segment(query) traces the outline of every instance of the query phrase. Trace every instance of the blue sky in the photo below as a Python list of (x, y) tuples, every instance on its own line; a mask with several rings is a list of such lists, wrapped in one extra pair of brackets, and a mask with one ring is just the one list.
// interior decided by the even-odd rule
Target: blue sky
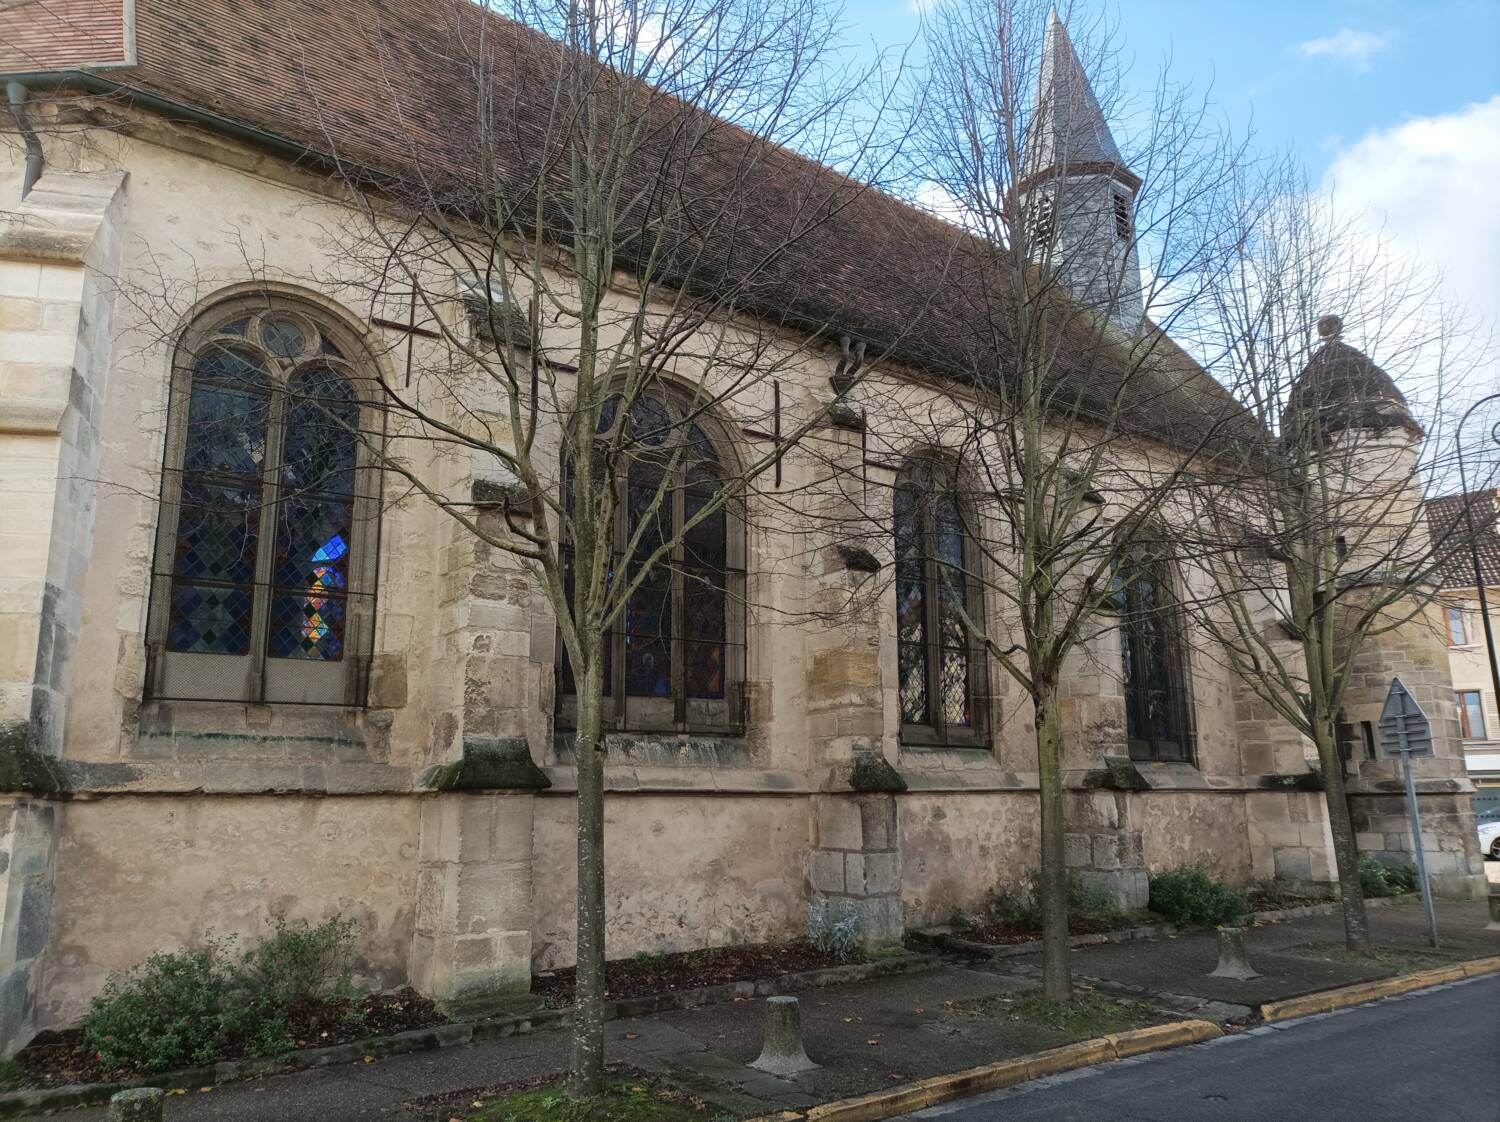
[[(1162, 58), (1171, 54), (1173, 74), (1191, 79), (1198, 88), (1211, 84), (1215, 101), (1241, 126), (1253, 117), (1262, 143), (1269, 148), (1293, 143), (1313, 174), (1322, 174), (1338, 153), (1372, 130), (1391, 128), (1410, 118), (1450, 113), (1500, 94), (1500, 0), (1121, 0), (1096, 6), (1118, 24), (1126, 60), (1134, 60), (1125, 86), (1150, 87)], [(845, 6), (852, 37), (885, 45), (900, 44), (916, 34), (918, 15), (914, 0), (848, 0)]]

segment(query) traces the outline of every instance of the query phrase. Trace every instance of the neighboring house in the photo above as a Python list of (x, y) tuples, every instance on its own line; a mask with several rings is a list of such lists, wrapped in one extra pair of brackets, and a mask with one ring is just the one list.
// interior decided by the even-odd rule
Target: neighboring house
[(1500, 819), (1500, 707), (1497, 703), (1464, 510), (1466, 499), (1470, 506), (1480, 567), (1484, 576), (1492, 641), (1500, 643), (1500, 488), (1429, 500), (1426, 509), (1435, 534), (1451, 534), (1454, 548), (1443, 571), (1441, 595), (1454, 689), (1467, 770), (1476, 787), (1476, 811), (1481, 818)]
[[(576, 772), (567, 730), (576, 701), (550, 609), (523, 571), (371, 464), (342, 427), (320, 430), (294, 403), (310, 393), (350, 418), (432, 345), (345, 280), (360, 269), (326, 235), (351, 217), (347, 194), (327, 176), (330, 134), (359, 162), (398, 180), (410, 157), (465, 160), (463, 115), (492, 100), (516, 114), (514, 133), (546, 108), (509, 72), (480, 90), (445, 48), (444, 17), (476, 11), (459, 0), (227, 4), (214, 0), (54, 0), (0, 7), (0, 67), (19, 121), (48, 125), (44, 138), (0, 147), (0, 1051), (78, 1016), (110, 974), (204, 936), (260, 931), (268, 915), (355, 917), (368, 978), (458, 1002), (527, 990), (533, 972), (573, 958)], [(887, 438), (902, 420), (874, 402), (866, 424), (890, 454), (866, 456), (855, 430), (824, 432), (846, 478), (868, 478), (885, 551), (911, 544), (921, 552), (870, 610), (832, 626), (775, 616), (763, 604), (841, 602), (864, 563), (825, 544), (788, 544), (767, 509), (747, 500), (741, 524), (704, 523), (698, 608), (679, 581), (662, 594), (697, 632), (620, 631), (613, 650), (607, 804), (610, 957), (800, 936), (814, 893), (848, 901), (878, 940), (970, 910), (1037, 864), (1037, 762), (1029, 696), (937, 620), (954, 591), (935, 577), (937, 548), (963, 554), (929, 444)], [(1126, 906), (1144, 905), (1149, 871), (1208, 861), (1232, 880), (1334, 880), (1325, 806), (1305, 741), (1208, 651), (1188, 647), (1170, 617), (1173, 591), (1195, 577), (1186, 564), (1135, 586), (1163, 609), (1093, 641), (1062, 681), (1068, 865)], [(939, 366), (960, 345), (989, 340), (951, 263), (973, 249), (971, 235), (878, 192), (862, 192), (819, 237), (778, 257), (777, 303), (830, 330), (774, 344), (806, 350), (775, 396), (790, 408), (828, 394), (841, 332), (868, 341), (910, 415), (938, 412), (966, 389)], [(1454, 897), (1485, 890), (1441, 637), (1426, 621), (1372, 638), (1345, 708), (1354, 728), (1377, 719), (1390, 675), (1401, 672), (1434, 721), (1436, 754), (1417, 763), (1435, 885)], [(1077, 179), (1087, 206), (1048, 217), (1084, 258), (1059, 271), (1076, 300), (1107, 255), (1134, 268), (1131, 206), (1141, 180), (1125, 168), (1060, 22), (1048, 33), (1043, 98), (1081, 116), (1027, 181), (1050, 193)], [(1414, 472), (1422, 437), (1395, 385), (1369, 358), (1332, 337), (1308, 360), (1346, 438)], [(1362, 850), (1404, 861), (1409, 837), (1391, 760), (1351, 759), (1348, 792)], [(1164, 395), (1138, 407), (1188, 425), (1228, 395), (1142, 315), (1134, 290), (1107, 312), (1127, 350), (1147, 339), (1194, 394), (1190, 410)], [(730, 393), (703, 420), (693, 470), (735, 462), (771, 440)], [(746, 238), (775, 225), (788, 184), (848, 182), (781, 150)], [(452, 333), (467, 339), (466, 282), (445, 270), (431, 279)], [(416, 470), (451, 469), (479, 509), (483, 487), (459, 460), (415, 446)], [(513, 62), (553, 51), (538, 35), (497, 22)], [(799, 495), (818, 465), (787, 457), (784, 495)], [(189, 294), (170, 314), (141, 295), (160, 285)], [(539, 351), (568, 343), (550, 323), (537, 329)], [(683, 407), (669, 386), (650, 408)]]

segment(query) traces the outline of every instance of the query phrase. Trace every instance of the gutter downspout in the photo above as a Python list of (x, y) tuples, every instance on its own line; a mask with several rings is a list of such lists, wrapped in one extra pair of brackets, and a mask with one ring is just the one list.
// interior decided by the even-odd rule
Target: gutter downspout
[(7, 82), (7, 97), (10, 111), (24, 140), (26, 160), (21, 192), (23, 202), (42, 174), (44, 166), (44, 154), (40, 140), (27, 115), (26, 104), (29, 94), (28, 88), (21, 81), (11, 80)]

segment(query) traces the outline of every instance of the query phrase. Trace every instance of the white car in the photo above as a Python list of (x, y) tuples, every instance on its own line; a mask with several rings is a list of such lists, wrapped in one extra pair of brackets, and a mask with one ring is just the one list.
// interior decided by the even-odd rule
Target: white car
[(1480, 823), (1478, 830), (1479, 845), (1485, 856), (1491, 859), (1500, 860), (1500, 821)]

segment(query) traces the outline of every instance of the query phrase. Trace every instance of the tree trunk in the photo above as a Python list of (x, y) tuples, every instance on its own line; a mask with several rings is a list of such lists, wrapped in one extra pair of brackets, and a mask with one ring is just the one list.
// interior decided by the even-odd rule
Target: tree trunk
[(1038, 684), (1034, 694), (1040, 806), (1040, 869), (1039, 900), (1042, 916), (1043, 971), (1043, 995), (1049, 1001), (1064, 1001), (1072, 997), (1068, 942), (1068, 902), (1061, 755), (1062, 745), (1061, 724), (1055, 683)]
[(1314, 737), (1324, 777), (1326, 803), (1340, 886), (1341, 906), (1347, 948), (1352, 954), (1369, 955), (1372, 951), (1365, 907), (1358, 874), (1358, 852), (1347, 801), (1333, 718), (1325, 714), (1313, 714)]
[(572, 1064), (567, 1086), (569, 1098), (593, 1097), (601, 1092), (604, 1066), (605, 924), (604, 843), (604, 770), (605, 748), (602, 736), (602, 659), (594, 658), (578, 679), (576, 751), (577, 757), (577, 942)]

